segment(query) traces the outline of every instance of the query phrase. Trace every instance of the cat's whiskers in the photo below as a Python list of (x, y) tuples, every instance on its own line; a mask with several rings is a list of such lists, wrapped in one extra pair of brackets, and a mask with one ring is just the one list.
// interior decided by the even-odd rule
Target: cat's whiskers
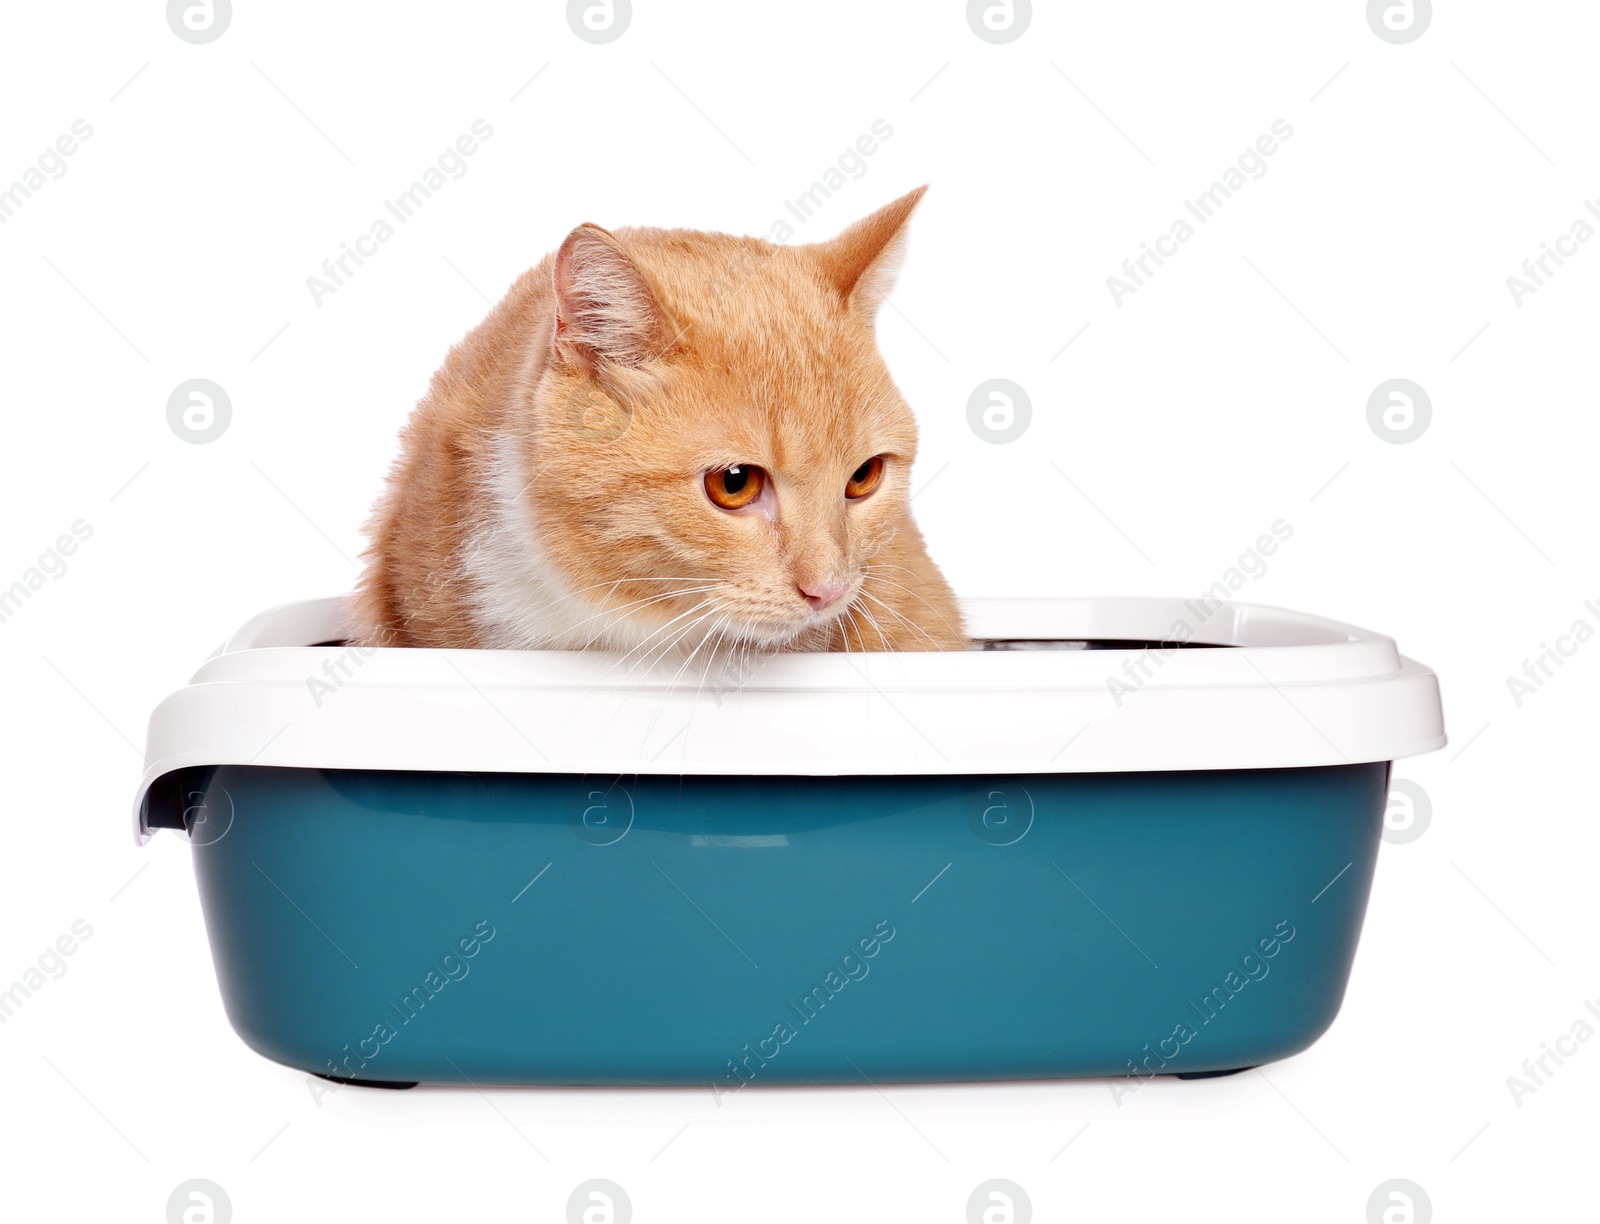
[(940, 649), (937, 643), (924, 629), (902, 613), (881, 599), (869, 592), (863, 591), (863, 597), (872, 601), (903, 624), (913, 632), (919, 634), (929, 645), (931, 649), (936, 650)]
[[(687, 755), (690, 744), (690, 731), (694, 724), (694, 712), (699, 709), (699, 701), (702, 691), (706, 690), (706, 679), (717, 661), (717, 652), (721, 647), (728, 628), (733, 622), (733, 613), (725, 613), (720, 621), (706, 632), (706, 637), (701, 638), (701, 647), (708, 642), (714, 642), (701, 667), (701, 679), (694, 689), (694, 699), (690, 703), (690, 716), (680, 732), (683, 737), (683, 754)], [(700, 650), (698, 645), (686, 660), (661, 695), (661, 701), (650, 721), (650, 728), (646, 728), (642, 743), (650, 743), (650, 734), (667, 706), (667, 701), (672, 695), (672, 688), (677, 685), (678, 675), (683, 675), (683, 670), (693, 662), (694, 656)], [(742, 661), (738, 674), (742, 674)]]
[[(684, 615), (689, 615), (703, 607), (708, 606), (712, 601), (706, 600), (701, 602), (693, 608), (659, 628), (634, 647), (630, 654), (648, 645), (652, 638), (668, 629)], [(711, 591), (724, 584), (719, 583), (702, 588), (692, 588), (688, 590), (678, 590), (654, 597), (644, 602), (650, 604), (704, 591)], [(603, 626), (588, 638), (579, 649), (588, 650), (604, 637), (619, 622), (615, 621)], [(580, 698), (577, 705), (581, 708), (599, 689), (591, 687)], [(627, 653), (602, 675), (609, 675), (612, 670), (627, 658)], [(604, 612), (595, 615), (605, 615)], [(591, 616), (588, 620), (596, 619)], [(607, 725), (611, 725), (609, 719)]]
[[(669, 694), (685, 671), (689, 668), (696, 656), (712, 639), (712, 635), (721, 632), (731, 621), (734, 615), (728, 611), (701, 637), (700, 641), (690, 652), (678, 670), (669, 682), (665, 691)], [(714, 654), (714, 649), (708, 653), (707, 665)]]
[[(894, 616), (929, 642), (931, 649), (941, 649), (931, 634), (913, 619), (878, 595), (863, 590), (863, 597), (870, 599), (880, 607)], [(960, 632), (934, 609), (930, 609), (937, 620), (954, 633)], [(906, 591), (915, 598), (915, 592)]]
[[(666, 642), (646, 654), (635, 667), (653, 667), (661, 662), (721, 610), (712, 600), (700, 606), (709, 607)], [(705, 634), (701, 634), (701, 643), (703, 644)]]
[[(662, 659), (691, 633), (717, 613), (718, 609), (712, 606), (708, 611), (697, 617), (687, 626), (654, 652), (654, 657), (643, 657), (630, 672), (640, 667), (652, 667)], [(676, 681), (676, 675), (664, 689), (662, 701), (651, 721), (641, 742), (641, 747), (646, 743)], [(636, 694), (645, 680), (643, 676), (627, 691), (630, 699)], [(701, 638), (701, 646), (709, 636), (709, 632)]]
[(895, 646), (890, 642), (876, 618), (870, 609), (861, 604), (856, 604), (854, 610), (859, 610), (879, 636), (885, 652), (890, 653), (894, 652)]
[[(693, 576), (667, 576), (637, 577), (627, 576), (613, 580), (590, 584), (586, 586), (563, 591), (558, 598), (562, 604), (580, 602), (589, 607), (601, 603), (625, 583), (670, 582), (699, 583), (713, 583), (717, 581), (702, 575)], [(584, 593), (606, 587), (606, 594), (594, 599), (580, 601), (576, 598)], [(601, 613), (609, 610), (601, 606)]]
[[(641, 740), (641, 746), (648, 743), (655, 726), (665, 709), (678, 680), (690, 666), (700, 650), (713, 640), (713, 634), (719, 635), (733, 619), (733, 613), (727, 612), (706, 633), (690, 653), (664, 689), (661, 700)], [(715, 652), (715, 646), (707, 657), (701, 683), (702, 689), (705, 677), (709, 672)], [(690, 704), (690, 722), (692, 722), (694, 703)], [(697, 688), (696, 702), (700, 693)]]
[(609, 581), (604, 581), (573, 589), (565, 593), (569, 597), (602, 587), (614, 588), (626, 583), (663, 582), (678, 581), (689, 582), (712, 581), (704, 575), (672, 576), (634, 576), (630, 575)]
[(866, 563), (861, 567), (864, 571), (869, 570), (892, 570), (905, 573), (915, 578), (916, 572), (908, 567), (889, 562)]
[[(587, 608), (595, 604), (590, 600), (576, 600), (575, 596), (586, 590), (594, 590), (598, 587), (618, 587), (621, 582), (631, 581), (654, 582), (701, 582), (707, 579), (684, 577), (686, 578), (630, 579), (619, 578), (612, 582), (599, 582), (574, 590), (563, 590), (543, 599), (534, 609), (542, 619), (558, 610), (565, 610), (576, 602)], [(546, 640), (529, 640), (522, 645), (527, 650), (548, 650), (555, 647)], [(580, 629), (598, 616), (602, 616), (608, 611), (620, 611), (603, 609), (583, 620), (569, 629)], [(592, 646), (599, 639), (597, 634), (579, 646), (579, 650)], [(671, 598), (675, 594), (694, 594), (692, 589), (684, 589), (679, 592), (670, 592), (660, 598)]]
[[(841, 620), (848, 620), (849, 626), (859, 637), (860, 629), (854, 617), (854, 606), (846, 608)], [(848, 657), (850, 653), (850, 634), (841, 623), (840, 638), (844, 652)]]
[(679, 589), (633, 601), (616, 607), (604, 608), (571, 627), (575, 630), (601, 617), (612, 617), (611, 621), (590, 637), (580, 649), (588, 649), (622, 621), (628, 618), (626, 614), (631, 608), (635, 615), (646, 607), (686, 596), (711, 592), (721, 589), (725, 584), (718, 582), (696, 587)]
[[(956, 631), (956, 627), (951, 625), (938, 609), (915, 590), (893, 580), (879, 576), (872, 579), (873, 582), (900, 590), (924, 605), (946, 628)], [(903, 566), (880, 564), (863, 566), (863, 572), (885, 569), (903, 570), (914, 577), (914, 573)]]
[[(631, 657), (643, 649), (648, 651), (624, 675), (630, 675), (639, 668), (651, 666), (661, 658), (685, 636), (719, 611), (712, 600), (704, 600), (691, 609), (654, 631), (641, 642), (616, 660), (601, 676), (608, 676)], [(624, 699), (617, 702), (603, 730), (608, 730), (625, 704), (637, 694), (646, 677), (642, 677), (626, 690)], [(656, 654), (657, 648), (651, 646), (652, 641), (671, 630), (673, 625), (688, 616), (693, 616), (688, 625), (674, 634)]]
[[(681, 613), (651, 632), (635, 646), (623, 654), (602, 674), (602, 678), (610, 674), (642, 650), (654, 649), (651, 645), (657, 638), (670, 631), (674, 625), (688, 617), (693, 616), (705, 608), (715, 608), (712, 600), (703, 600), (686, 611)], [(691, 630), (698, 621), (691, 621), (688, 627)], [(675, 636), (672, 641), (677, 641)]]

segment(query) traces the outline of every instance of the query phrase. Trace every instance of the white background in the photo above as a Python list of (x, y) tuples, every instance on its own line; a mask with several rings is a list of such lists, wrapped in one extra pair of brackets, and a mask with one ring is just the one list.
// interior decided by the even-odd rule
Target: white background
[[(0, 334), (6, 374), (0, 589), (19, 579), (80, 518), (94, 535), (0, 630), (7, 829), (0, 879), (0, 986), (20, 975), (79, 918), (95, 933), (0, 1029), (7, 1217), (161, 1221), (172, 1187), (195, 1176), (222, 1184), (239, 1220), (560, 1219), (577, 1182), (605, 1176), (627, 1187), (637, 1219), (963, 1219), (972, 1187), (999, 1176), (1025, 1187), (1037, 1218), (1363, 1221), (1372, 1188), (1398, 1176), (1423, 1185), (1439, 1220), (1567, 1219), (1591, 1193), (1600, 1041), (1590, 1042), (1518, 1106), (1505, 1082), (1600, 999), (1595, 927), (1594, 687), (1600, 644), (1587, 643), (1519, 707), (1505, 681), (1600, 601), (1594, 537), (1596, 241), (1517, 305), (1505, 282), (1600, 197), (1593, 114), (1594, 5), (1450, 3), (1410, 45), (1380, 41), (1354, 0), (1292, 5), (1050, 4), (1007, 46), (979, 40), (958, 3), (686, 4), (638, 0), (629, 29), (609, 46), (580, 41), (557, 3), (239, 3), (225, 35), (206, 46), (176, 38), (159, 2), (8, 6), (0, 41), (0, 185), (12, 181), (81, 118), (94, 134), (0, 229)], [(1118, 1106), (1107, 1082), (751, 1091), (718, 1110), (708, 1091), (343, 1091), (317, 1104), (300, 1075), (248, 1052), (222, 1016), (185, 845), (169, 834), (136, 851), (126, 818), (148, 711), (243, 619), (285, 599), (344, 591), (399, 426), (449, 345), (576, 223), (672, 225), (760, 234), (878, 118), (894, 135), (796, 237), (812, 241), (924, 181), (931, 184), (880, 342), (924, 429), (916, 509), (938, 560), (963, 594), (1195, 594), (1281, 517), (1295, 534), (1243, 595), (1386, 631), (1442, 676), (1451, 747), (1397, 768), (1432, 798), (1433, 824), (1415, 842), (1386, 845), (1343, 1014), (1311, 1051), (1261, 1072), (1208, 1083), (1155, 1082)], [(315, 305), (305, 281), (479, 118), (495, 135), (339, 292)], [(1105, 282), (1280, 118), (1295, 135), (1143, 288), (1116, 306)], [(1021, 440), (993, 446), (967, 426), (968, 392), (997, 376), (1028, 389), (1035, 417)], [(168, 393), (200, 376), (228, 390), (234, 420), (219, 441), (194, 446), (167, 426)], [(1434, 419), (1420, 440), (1396, 446), (1367, 425), (1368, 393), (1395, 376), (1427, 388)]]

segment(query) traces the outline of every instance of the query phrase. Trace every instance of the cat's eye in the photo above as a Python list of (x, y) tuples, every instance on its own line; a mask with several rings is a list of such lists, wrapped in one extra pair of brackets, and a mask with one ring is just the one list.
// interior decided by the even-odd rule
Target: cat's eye
[(883, 474), (885, 464), (882, 456), (875, 456), (862, 464), (850, 476), (846, 486), (846, 497), (853, 500), (862, 498), (873, 492), (880, 482)]
[(762, 468), (751, 465), (740, 464), (724, 469), (707, 473), (704, 482), (707, 495), (716, 506), (728, 510), (736, 510), (749, 505), (760, 496), (766, 480), (766, 474)]

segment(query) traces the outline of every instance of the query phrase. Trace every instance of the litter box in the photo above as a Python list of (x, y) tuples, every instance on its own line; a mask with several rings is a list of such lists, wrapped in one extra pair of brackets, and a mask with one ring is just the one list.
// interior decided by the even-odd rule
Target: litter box
[(1437, 678), (1383, 636), (1308, 615), (1260, 606), (1157, 599), (992, 600), (967, 604), (973, 649), (957, 653), (780, 654), (707, 670), (601, 653), (360, 649), (339, 642), (342, 603), (334, 599), (289, 604), (252, 619), (154, 712), (134, 815), (140, 841), (165, 828), (188, 838), (225, 1011), (244, 1042), (271, 1060), (339, 1081), (399, 1088), (420, 1082), (709, 1086), (718, 1096), (765, 1084), (1227, 1074), (1303, 1051), (1331, 1026), (1351, 972), (1382, 830), (1391, 762), (1444, 745)]

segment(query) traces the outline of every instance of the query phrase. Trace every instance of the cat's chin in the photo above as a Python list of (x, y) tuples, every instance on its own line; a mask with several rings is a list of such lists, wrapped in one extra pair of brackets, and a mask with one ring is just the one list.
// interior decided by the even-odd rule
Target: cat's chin
[(759, 651), (770, 652), (827, 650), (835, 637), (838, 616), (831, 614), (821, 616), (812, 616), (797, 620), (780, 622), (750, 621), (741, 626), (738, 637), (741, 644)]
[(737, 636), (738, 643), (758, 651), (773, 652), (806, 648), (803, 644), (813, 627), (803, 623), (773, 624), (753, 623), (742, 626)]

